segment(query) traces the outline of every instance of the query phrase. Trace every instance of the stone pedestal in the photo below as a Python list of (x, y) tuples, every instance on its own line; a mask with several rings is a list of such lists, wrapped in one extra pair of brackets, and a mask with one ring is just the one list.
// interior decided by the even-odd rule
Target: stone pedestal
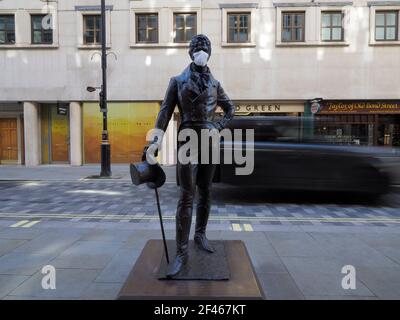
[(238, 240), (228, 241), (223, 241), (224, 245), (227, 262), (229, 266), (229, 280), (159, 280), (160, 266), (163, 258), (163, 245), (161, 240), (149, 240), (143, 250), (118, 296), (118, 299), (124, 300), (131, 299), (159, 299), (164, 300), (179, 299), (183, 300), (194, 299), (236, 299), (240, 300), (253, 299), (264, 299), (264, 295), (255, 273), (245, 246), (243, 242)]

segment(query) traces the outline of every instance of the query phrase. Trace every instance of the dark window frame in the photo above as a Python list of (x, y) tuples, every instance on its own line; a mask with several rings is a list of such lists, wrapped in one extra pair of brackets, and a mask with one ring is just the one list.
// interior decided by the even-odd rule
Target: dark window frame
[[(48, 30), (44, 29), (43, 30), (42, 23), (40, 29), (35, 29), (34, 24), (34, 19), (39, 17), (43, 18), (47, 16), (47, 14), (31, 14), (31, 44), (36, 45), (50, 45), (54, 43), (54, 36), (52, 27)], [(35, 42), (35, 38), (34, 36), (35, 32), (41, 32), (41, 38), (40, 42)], [(51, 41), (45, 41), (45, 35), (47, 34), (51, 34)]]
[[(159, 43), (159, 17), (158, 13), (135, 13), (135, 25), (136, 43)], [(140, 16), (145, 16), (146, 18), (146, 29), (145, 27), (146, 33), (146, 39), (148, 40), (143, 41), (139, 41), (139, 20)], [(148, 26), (148, 17), (151, 16), (156, 16), (157, 18), (157, 26), (158, 27), (154, 28)], [(156, 40), (154, 41), (149, 40), (149, 31), (153, 31), (154, 29), (156, 32)]]
[[(383, 42), (386, 41), (398, 41), (398, 32), (399, 14), (399, 10), (376, 10), (375, 13), (375, 41)], [(389, 13), (395, 13), (395, 25), (387, 25), (386, 22), (387, 19), (385, 15)], [(395, 38), (393, 39), (387, 39), (387, 28), (389, 27), (395, 27)], [(383, 26), (384, 30), (384, 38), (382, 39), (377, 39), (377, 35), (376, 37), (377, 32), (376, 31), (378, 27), (382, 28)], [(381, 14), (383, 13), (384, 15), (384, 25), (377, 25), (377, 14)]]
[[(251, 41), (251, 12), (246, 11), (244, 12), (227, 12), (227, 43), (236, 43), (240, 44), (241, 43), (250, 43)], [(230, 31), (231, 29), (236, 30), (237, 34), (239, 35), (241, 30), (247, 30), (247, 41), (240, 41), (239, 36), (237, 41), (234, 41), (236, 40), (230, 38)], [(247, 27), (240, 27), (240, 16), (244, 16), (243, 15), (247, 16), (248, 21), (247, 22)], [(237, 27), (231, 27), (229, 23), (230, 23), (230, 16), (236, 16), (235, 19)]]
[[(320, 32), (321, 37), (321, 41), (326, 42), (343, 42), (344, 40), (344, 27), (343, 29), (344, 12), (342, 11), (335, 11), (331, 10), (333, 11), (322, 11), (321, 14), (321, 34)], [(334, 14), (341, 14), (341, 22), (340, 27), (334, 26), (332, 22), (333, 18), (332, 15)], [(340, 40), (333, 39), (332, 34), (333, 36), (333, 29), (338, 29), (340, 28), (341, 32), (341, 36)], [(329, 14), (330, 18), (329, 25), (327, 26), (323, 26), (323, 15), (325, 14)], [(329, 39), (323, 39), (323, 29), (329, 29), (330, 33)]]
[[(174, 12), (173, 15), (173, 23), (174, 39), (174, 43), (185, 43), (190, 42), (191, 39), (187, 39), (187, 30), (195, 29), (194, 30), (193, 35), (197, 35), (197, 12)], [(182, 41), (178, 41), (176, 37), (177, 26), (176, 25), (176, 17), (179, 16), (183, 16), (184, 18), (184, 27), (182, 28), (184, 35), (184, 40)], [(189, 27), (187, 27), (186, 23), (188, 15), (189, 16), (194, 16), (194, 26), (193, 28)]]
[[(0, 32), (4, 32), (5, 34), (5, 41), (4, 43), (0, 43), (0, 45), (13, 45), (16, 43), (15, 22), (15, 14), (1, 14), (0, 17), (4, 19), (4, 29), (0, 30)], [(10, 17), (13, 21), (13, 28), (12, 30), (8, 30), (8, 19), (10, 19)], [(9, 41), (9, 34), (12, 34), (14, 39)]]
[[(305, 42), (306, 20), (305, 22), (306, 18), (305, 11), (282, 11), (281, 14), (281, 42), (289, 43), (294, 42)], [(303, 17), (301, 27), (294, 25), (294, 22), (288, 27), (287, 28), (284, 24), (285, 19), (284, 18), (285, 15), (296, 15), (301, 14)], [(292, 32), (294, 31), (298, 28), (302, 29), (302, 36), (300, 40), (296, 40), (295, 38), (296, 32)], [(284, 32), (283, 34), (284, 29), (290, 29), (290, 40), (285, 40), (283, 36)], [(295, 20), (293, 18), (290, 20), (294, 21)]]
[[(83, 17), (83, 44), (86, 45), (101, 45), (101, 39), (102, 35), (101, 26), (102, 21), (101, 20), (102, 19), (101, 14), (94, 13), (92, 14), (84, 14)], [(86, 21), (87, 17), (94, 17), (93, 28), (94, 29), (89, 29), (88, 30)], [(93, 32), (93, 42), (88, 42), (86, 36), (86, 31)], [(100, 25), (99, 29), (97, 29), (96, 24), (96, 18), (100, 20)], [(96, 35), (98, 31), (100, 39), (99, 38), (98, 40)]]

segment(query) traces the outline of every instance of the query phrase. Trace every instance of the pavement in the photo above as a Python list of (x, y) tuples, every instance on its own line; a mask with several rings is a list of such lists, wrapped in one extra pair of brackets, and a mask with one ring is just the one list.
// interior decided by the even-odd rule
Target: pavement
[[(112, 166), (114, 179), (101, 180), (86, 178), (99, 173), (99, 166), (74, 167), (60, 165), (32, 168), (13, 166), (0, 166), (0, 299), (115, 299), (147, 240), (161, 238), (153, 194), (145, 186), (132, 187), (127, 166)], [(400, 299), (400, 195), (397, 188), (378, 202), (301, 194), (278, 194), (263, 190), (244, 189), (215, 185), (213, 204), (207, 235), (211, 239), (239, 239), (244, 241), (267, 299)], [(166, 167), (167, 183), (160, 190), (161, 205), (168, 239), (174, 239), (174, 219), (178, 190), (174, 182), (175, 167)], [(42, 267), (52, 265), (56, 271), (56, 290), (42, 288), (43, 276)], [(346, 289), (341, 286), (346, 274), (341, 271), (349, 266), (355, 270), (355, 288)]]

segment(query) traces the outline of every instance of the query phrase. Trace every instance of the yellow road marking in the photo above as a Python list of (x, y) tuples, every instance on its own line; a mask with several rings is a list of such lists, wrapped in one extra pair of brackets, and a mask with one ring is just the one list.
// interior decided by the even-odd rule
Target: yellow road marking
[[(400, 218), (348, 218), (342, 217), (338, 218), (332, 217), (300, 217), (302, 218), (280, 216), (270, 217), (244, 217), (210, 216), (209, 221), (233, 221), (237, 220), (253, 221), (275, 222), (284, 221), (289, 222), (293, 221), (300, 222), (347, 222), (370, 223), (391, 223), (400, 224)], [(68, 219), (76, 218), (83, 219), (94, 219), (92, 218), (107, 220), (157, 220), (159, 219), (157, 215), (148, 216), (144, 215), (139, 217), (135, 215), (123, 215), (95, 214), (91, 215), (71, 214), (62, 214), (58, 213), (56, 214), (48, 213), (50, 214), (10, 213), (0, 213), (0, 218), (25, 218), (32, 219), (45, 218)], [(163, 216), (163, 220), (175, 220), (175, 215), (167, 215)]]
[(251, 224), (244, 224), (244, 230), (249, 232), (254, 231)]
[(24, 224), (29, 222), (29, 220), (23, 220), (21, 221), (20, 221), (10, 226), (11, 227), (13, 228), (18, 227)]
[(35, 220), (37, 221), (32, 221), (22, 226), (23, 228), (27, 228), (31, 227), (36, 224), (40, 222), (40, 220)]
[(233, 231), (242, 231), (242, 229), (240, 225), (241, 224), (234, 224), (236, 223), (232, 224), (232, 227)]

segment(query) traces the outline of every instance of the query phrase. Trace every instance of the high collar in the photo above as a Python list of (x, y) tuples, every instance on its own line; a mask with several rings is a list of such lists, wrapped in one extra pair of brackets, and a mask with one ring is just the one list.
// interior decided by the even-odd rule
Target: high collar
[(196, 65), (193, 61), (190, 65), (190, 69), (192, 72), (205, 73), (210, 73), (210, 70), (207, 65), (203, 67), (201, 66)]

